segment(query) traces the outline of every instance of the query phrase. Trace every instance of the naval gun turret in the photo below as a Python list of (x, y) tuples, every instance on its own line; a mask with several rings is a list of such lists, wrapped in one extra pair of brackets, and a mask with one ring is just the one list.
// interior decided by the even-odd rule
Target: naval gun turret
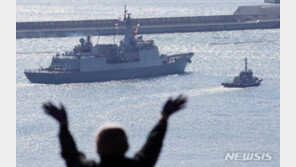
[(79, 39), (80, 45), (75, 46), (73, 50), (74, 53), (84, 53), (91, 52), (91, 51), (93, 47), (93, 45), (91, 41), (91, 37), (89, 36), (86, 37), (86, 42), (84, 38), (81, 38)]
[(240, 72), (239, 76), (236, 76), (233, 80), (232, 82), (224, 82), (220, 85), (223, 85), (225, 87), (230, 87), (230, 88), (234, 87), (241, 88), (250, 87), (259, 86), (261, 84), (262, 80), (263, 79), (256, 78), (258, 77), (253, 76), (253, 73), (251, 69), (248, 69), (247, 57), (246, 59), (245, 57), (245, 70)]
[(114, 44), (99, 44), (93, 45), (90, 36), (86, 37), (86, 39), (82, 38), (79, 40), (80, 44), (74, 47), (73, 51), (57, 54), (52, 59), (50, 66), (47, 68), (42, 68), (38, 70), (26, 70), (25, 74), (29, 80), (33, 83), (58, 84), (64, 83), (87, 82), (96, 82), (114, 80), (130, 79), (163, 75), (183, 73), (187, 64), (191, 62), (191, 59), (194, 53), (191, 52), (171, 55), (159, 54), (159, 51), (153, 40), (144, 40), (142, 36), (137, 37), (137, 32), (140, 24), (135, 24), (129, 12), (128, 14), (125, 8), (124, 21), (118, 21), (117, 25), (120, 24), (125, 24), (125, 32), (124, 39), (121, 40), (119, 46), (114, 42)]

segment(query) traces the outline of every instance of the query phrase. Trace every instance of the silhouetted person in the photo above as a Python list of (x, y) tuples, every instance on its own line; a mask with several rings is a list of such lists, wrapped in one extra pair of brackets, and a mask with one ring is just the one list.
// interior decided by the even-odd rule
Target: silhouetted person
[(68, 167), (153, 167), (158, 159), (161, 149), (167, 126), (167, 121), (170, 116), (174, 113), (178, 111), (183, 108), (186, 102), (186, 97), (180, 96), (175, 99), (170, 98), (165, 104), (161, 113), (161, 117), (157, 124), (150, 133), (146, 142), (142, 149), (132, 158), (125, 157), (125, 153), (128, 149), (128, 144), (127, 137), (124, 130), (120, 127), (116, 126), (107, 126), (101, 130), (97, 136), (97, 153), (100, 155), (101, 161), (100, 163), (87, 159), (81, 152), (79, 152), (73, 139), (68, 129), (68, 123), (67, 118), (66, 111), (62, 104), (61, 104), (60, 108), (57, 107), (50, 102), (43, 105), (45, 112), (59, 122), (60, 126), (60, 132), (59, 136), (62, 152), (61, 151), (62, 156), (65, 160)]

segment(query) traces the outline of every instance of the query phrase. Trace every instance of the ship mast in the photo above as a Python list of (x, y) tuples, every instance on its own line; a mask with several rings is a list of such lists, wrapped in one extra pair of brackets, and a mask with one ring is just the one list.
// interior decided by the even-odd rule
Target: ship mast
[(124, 22), (126, 19), (126, 13), (127, 15), (126, 5), (124, 5)]
[(245, 58), (245, 72), (247, 72), (247, 58)]
[(136, 40), (134, 36), (133, 24), (133, 20), (131, 18), (131, 14), (129, 13), (127, 13), (127, 16), (125, 21), (126, 25), (126, 28), (124, 37), (124, 41), (123, 46), (124, 44), (124, 50), (127, 51), (133, 51), (135, 50), (137, 41)]

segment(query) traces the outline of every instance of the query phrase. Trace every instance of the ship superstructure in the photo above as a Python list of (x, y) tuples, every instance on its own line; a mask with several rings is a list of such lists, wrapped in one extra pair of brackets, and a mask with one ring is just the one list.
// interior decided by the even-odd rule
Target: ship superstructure
[(259, 86), (261, 84), (262, 80), (263, 79), (256, 78), (258, 77), (253, 76), (253, 73), (251, 69), (248, 69), (247, 62), (247, 58), (245, 58), (245, 70), (240, 72), (239, 76), (236, 76), (233, 80), (232, 82), (225, 82), (221, 84), (225, 87), (236, 87), (241, 88), (250, 87)]
[(159, 54), (159, 51), (153, 40), (143, 40), (143, 36), (137, 36), (137, 30), (139, 25), (135, 26), (130, 15), (125, 13), (124, 20), (120, 22), (126, 25), (126, 29), (124, 39), (120, 41), (119, 47), (117, 44), (99, 44), (93, 45), (91, 41), (91, 37), (83, 38), (80, 39), (80, 44), (74, 47), (72, 51), (60, 54), (56, 54), (52, 59), (50, 66), (47, 68), (42, 68), (38, 70), (26, 70), (25, 74), (29, 80), (33, 83), (59, 84), (62, 83), (89, 82), (94, 82), (114, 80), (138, 78), (145, 77), (170, 74), (183, 73), (186, 66), (191, 60), (193, 53), (189, 53), (170, 55)]

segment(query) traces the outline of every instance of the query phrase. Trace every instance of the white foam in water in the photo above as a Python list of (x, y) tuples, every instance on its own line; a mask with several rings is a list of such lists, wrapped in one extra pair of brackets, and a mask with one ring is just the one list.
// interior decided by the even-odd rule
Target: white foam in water
[(149, 95), (155, 98), (164, 98), (172, 96), (176, 96), (182, 94), (191, 97), (206, 95), (215, 94), (226, 92), (242, 90), (241, 88), (225, 88), (221, 86), (220, 87), (216, 87), (200, 89), (180, 90), (173, 92), (169, 92), (153, 94)]
[(241, 90), (241, 88), (230, 88), (232, 89), (221, 87), (212, 87), (214, 88), (209, 88), (198, 90), (199, 89), (187, 91), (186, 94), (188, 94), (190, 96), (199, 96), (209, 94), (214, 94), (226, 92), (235, 91)]

